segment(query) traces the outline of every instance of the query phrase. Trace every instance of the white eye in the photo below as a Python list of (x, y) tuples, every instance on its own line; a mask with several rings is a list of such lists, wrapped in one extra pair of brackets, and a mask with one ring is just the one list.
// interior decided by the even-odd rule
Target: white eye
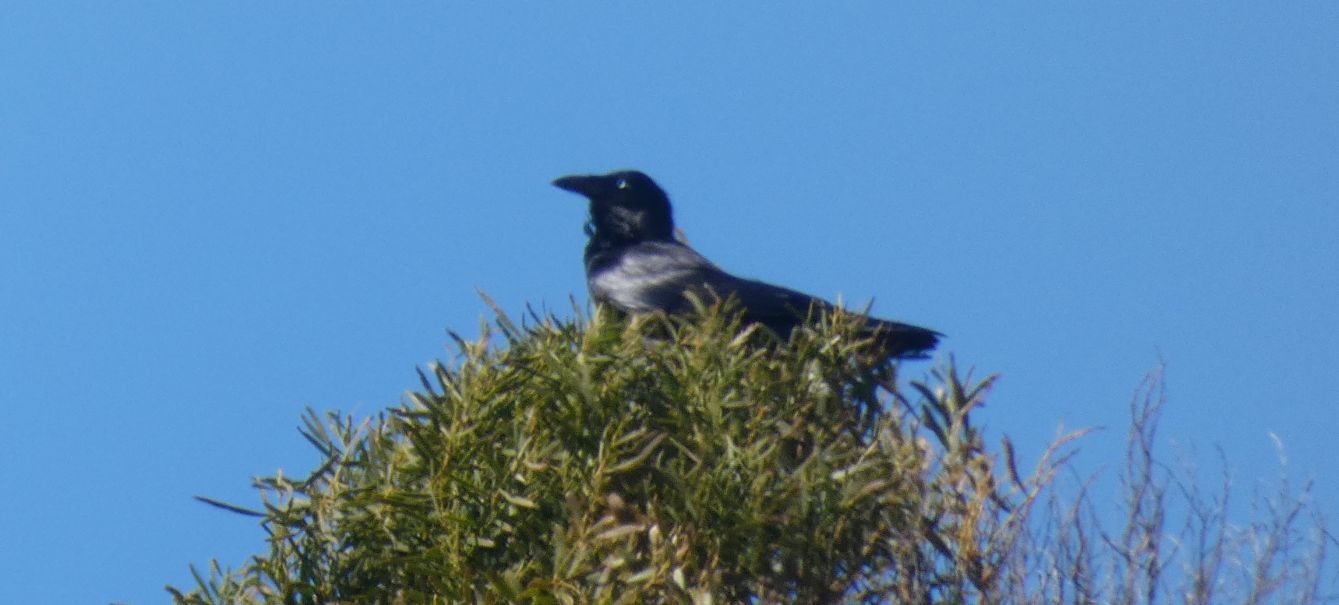
[(616, 187), (619, 189), (626, 189), (630, 186), (627, 180), (623, 178), (619, 178), (616, 182)]

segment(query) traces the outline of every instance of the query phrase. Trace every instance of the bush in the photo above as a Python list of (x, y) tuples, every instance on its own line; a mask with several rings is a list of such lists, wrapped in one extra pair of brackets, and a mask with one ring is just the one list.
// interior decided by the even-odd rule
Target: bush
[[(895, 379), (897, 365), (869, 360), (854, 318), (839, 314), (822, 319), (783, 344), (767, 333), (741, 325), (737, 314), (714, 305), (692, 320), (641, 317), (628, 320), (603, 313), (569, 323), (531, 315), (531, 326), (517, 326), (499, 312), (496, 335), (457, 341), (461, 356), (452, 366), (433, 365), (401, 406), (371, 420), (308, 412), (303, 433), (326, 461), (301, 481), (278, 476), (258, 480), (270, 551), (233, 572), (214, 564), (190, 594), (168, 588), (179, 603), (661, 603), (771, 602), (793, 603), (1057, 603), (1108, 602), (1118, 584), (1138, 587), (1150, 577), (1154, 592), (1129, 593), (1131, 604), (1168, 588), (1142, 554), (1145, 525), (1136, 524), (1130, 539), (1095, 542), (1089, 517), (1054, 512), (1087, 510), (1084, 499), (1068, 508), (1048, 492), (1043, 516), (1029, 514), (1067, 457), (1073, 433), (1050, 445), (1034, 472), (1020, 477), (1007, 439), (992, 453), (970, 421), (970, 412), (982, 404), (993, 378), (973, 381), (950, 364), (903, 390)], [(1093, 564), (1113, 552), (1123, 567)], [(1144, 522), (1149, 510), (1141, 507), (1130, 518)], [(1292, 585), (1307, 580), (1289, 572)]]

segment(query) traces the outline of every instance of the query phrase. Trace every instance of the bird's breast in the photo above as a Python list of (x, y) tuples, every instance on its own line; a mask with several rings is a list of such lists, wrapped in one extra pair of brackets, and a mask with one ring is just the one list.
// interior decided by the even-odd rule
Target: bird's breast
[(682, 246), (645, 243), (637, 246), (595, 255), (587, 260), (588, 285), (594, 298), (599, 301), (610, 303), (626, 311), (635, 312), (663, 311), (676, 312), (684, 306), (684, 291), (701, 285), (702, 275), (712, 266), (694, 252)]
[(691, 274), (685, 271), (662, 272), (652, 274), (622, 271), (615, 267), (598, 272), (588, 277), (588, 284), (593, 297), (597, 300), (610, 303), (625, 311), (634, 312), (648, 312), (658, 310), (672, 312), (678, 308), (683, 298), (683, 293), (689, 286)]

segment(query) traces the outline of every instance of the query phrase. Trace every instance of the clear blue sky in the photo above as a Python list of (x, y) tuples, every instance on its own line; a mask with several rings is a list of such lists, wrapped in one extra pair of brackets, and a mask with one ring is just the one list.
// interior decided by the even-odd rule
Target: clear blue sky
[[(0, 603), (165, 602), (164, 583), (189, 584), (188, 562), (239, 564), (265, 546), (254, 522), (193, 502), (195, 493), (252, 505), (251, 476), (308, 470), (316, 458), (296, 430), (304, 406), (373, 415), (416, 385), (414, 366), (448, 355), (446, 329), (472, 334), (486, 311), (476, 287), (515, 312), (529, 302), (567, 313), (569, 295), (586, 300), (581, 264), (583, 202), (547, 184), (562, 174), (636, 166), (667, 188), (692, 244), (728, 270), (859, 304), (875, 298), (874, 312), (947, 332), (943, 354), (1002, 379), (982, 417), (993, 439), (1008, 433), (1030, 461), (1060, 425), (1117, 427), (1087, 440), (1080, 464), (1113, 480), (1130, 394), (1145, 372), (1167, 361), (1169, 401), (1161, 442), (1224, 448), (1242, 498), (1276, 471), (1270, 431), (1286, 443), (1293, 477), (1315, 476), (1321, 507), (1339, 524), (1334, 441), (1339, 420), (1339, 6), (1333, 2), (894, 7), (887, 3), (687, 4), (521, 3), (481, 8), (432, 4), (8, 2), (0, 8), (0, 318), (0, 570)], [(907, 365), (910, 378), (933, 366)]]

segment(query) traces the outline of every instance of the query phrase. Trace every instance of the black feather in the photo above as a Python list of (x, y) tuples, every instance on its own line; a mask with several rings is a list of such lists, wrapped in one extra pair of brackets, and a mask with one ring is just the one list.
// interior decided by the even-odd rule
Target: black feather
[[(687, 292), (705, 300), (734, 297), (740, 304), (748, 321), (759, 323), (785, 337), (815, 311), (830, 312), (834, 305), (819, 298), (774, 285), (729, 274), (674, 237), (673, 211), (666, 193), (649, 177), (637, 171), (621, 171), (603, 175), (580, 175), (563, 177), (553, 181), (556, 186), (586, 196), (590, 202), (590, 219), (585, 229), (589, 238), (584, 255), (588, 286), (594, 299), (632, 313), (650, 312), (685, 313), (693, 310)], [(937, 345), (941, 333), (912, 325), (869, 317), (864, 331), (888, 357), (920, 357)]]

